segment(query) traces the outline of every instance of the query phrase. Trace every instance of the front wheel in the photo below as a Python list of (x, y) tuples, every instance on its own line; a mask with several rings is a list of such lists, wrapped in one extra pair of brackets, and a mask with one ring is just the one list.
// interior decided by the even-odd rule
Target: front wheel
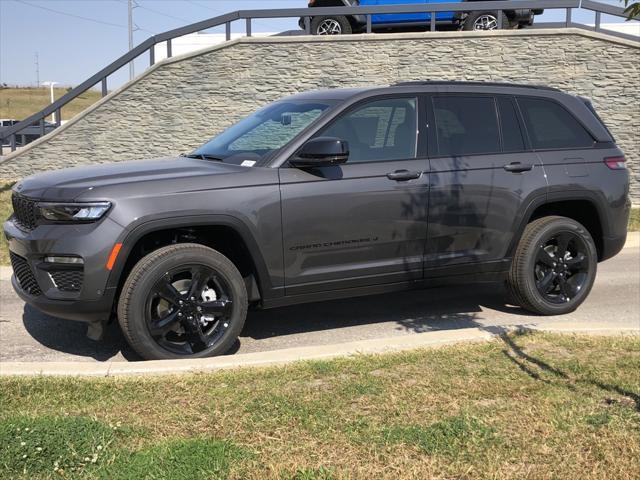
[(321, 16), (319, 17), (313, 17), (311, 24), (311, 33), (314, 35), (331, 35), (352, 34), (352, 27), (347, 18), (343, 16)]
[(490, 11), (488, 12), (472, 12), (468, 14), (464, 21), (462, 29), (466, 31), (482, 31), (502, 29), (507, 29), (511, 27), (508, 19), (504, 13), (502, 15), (502, 21), (500, 24), (499, 19), (500, 15), (494, 11)]
[(118, 317), (121, 328), (130, 346), (146, 360), (209, 357), (226, 353), (236, 341), (244, 325), (248, 307), (247, 294), (243, 279), (233, 263), (219, 252), (199, 244), (177, 244), (161, 248), (147, 255), (134, 266), (125, 283), (118, 304)]
[(597, 269), (597, 251), (591, 235), (583, 225), (569, 218), (556, 216), (539, 218), (527, 225), (518, 245), (507, 281), (507, 285), (513, 299), (528, 311), (544, 315), (559, 315), (568, 313), (577, 309), (587, 297), (594, 283)]

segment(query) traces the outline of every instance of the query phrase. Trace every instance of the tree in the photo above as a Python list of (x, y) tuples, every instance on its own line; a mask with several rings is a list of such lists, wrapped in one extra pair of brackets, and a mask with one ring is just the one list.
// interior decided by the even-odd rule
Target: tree
[(637, 1), (633, 2), (630, 0), (624, 0), (625, 6), (626, 7), (624, 12), (628, 15), (628, 20), (640, 15), (640, 2)]

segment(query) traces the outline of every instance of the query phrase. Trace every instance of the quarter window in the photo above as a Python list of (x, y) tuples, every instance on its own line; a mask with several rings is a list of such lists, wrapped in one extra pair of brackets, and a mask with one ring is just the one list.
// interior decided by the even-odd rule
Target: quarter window
[(356, 163), (374, 161), (385, 161), (416, 158), (417, 141), (416, 98), (395, 98), (376, 101), (368, 103), (343, 116), (320, 134), (326, 137), (336, 137), (347, 141), (349, 146), (349, 163)]
[(555, 102), (542, 99), (528, 98), (523, 97), (517, 99), (522, 111), (525, 123), (534, 149), (550, 149), (583, 148), (592, 146), (594, 142), (593, 138), (579, 122), (565, 109)]
[(500, 144), (498, 124), (495, 103), (493, 97), (453, 96), (433, 97), (433, 105), (435, 117), (439, 156), (453, 156), (496, 153), (500, 151)]

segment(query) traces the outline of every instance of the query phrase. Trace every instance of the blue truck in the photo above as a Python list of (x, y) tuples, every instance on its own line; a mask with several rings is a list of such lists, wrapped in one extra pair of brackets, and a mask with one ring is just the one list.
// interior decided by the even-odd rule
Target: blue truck
[[(512, 28), (521, 28), (533, 24), (534, 16), (544, 13), (541, 9), (516, 9), (503, 11), (502, 17), (495, 11), (441, 12), (436, 13), (436, 29), (443, 30), (461, 29), (466, 30), (488, 30)], [(357, 14), (346, 16), (315, 16), (311, 18), (311, 33), (315, 35), (334, 35), (366, 32), (366, 16)], [(392, 31), (426, 29), (429, 25), (431, 18), (430, 12), (418, 13), (374, 14), (371, 20), (373, 31)], [(309, 0), (309, 7), (364, 6), (443, 3), (460, 3), (474, 0)], [(304, 19), (300, 19), (300, 26), (304, 29)]]

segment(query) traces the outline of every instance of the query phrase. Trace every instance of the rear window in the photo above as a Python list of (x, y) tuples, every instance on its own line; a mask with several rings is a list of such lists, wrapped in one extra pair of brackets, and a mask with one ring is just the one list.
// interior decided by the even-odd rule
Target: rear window
[(435, 117), (439, 155), (446, 156), (453, 156), (496, 153), (500, 151), (500, 144), (498, 124), (494, 97), (455, 96), (433, 97), (433, 105)]
[(542, 150), (549, 149), (584, 148), (594, 145), (594, 139), (584, 127), (565, 109), (555, 102), (547, 100), (522, 97), (517, 99), (534, 149)]

